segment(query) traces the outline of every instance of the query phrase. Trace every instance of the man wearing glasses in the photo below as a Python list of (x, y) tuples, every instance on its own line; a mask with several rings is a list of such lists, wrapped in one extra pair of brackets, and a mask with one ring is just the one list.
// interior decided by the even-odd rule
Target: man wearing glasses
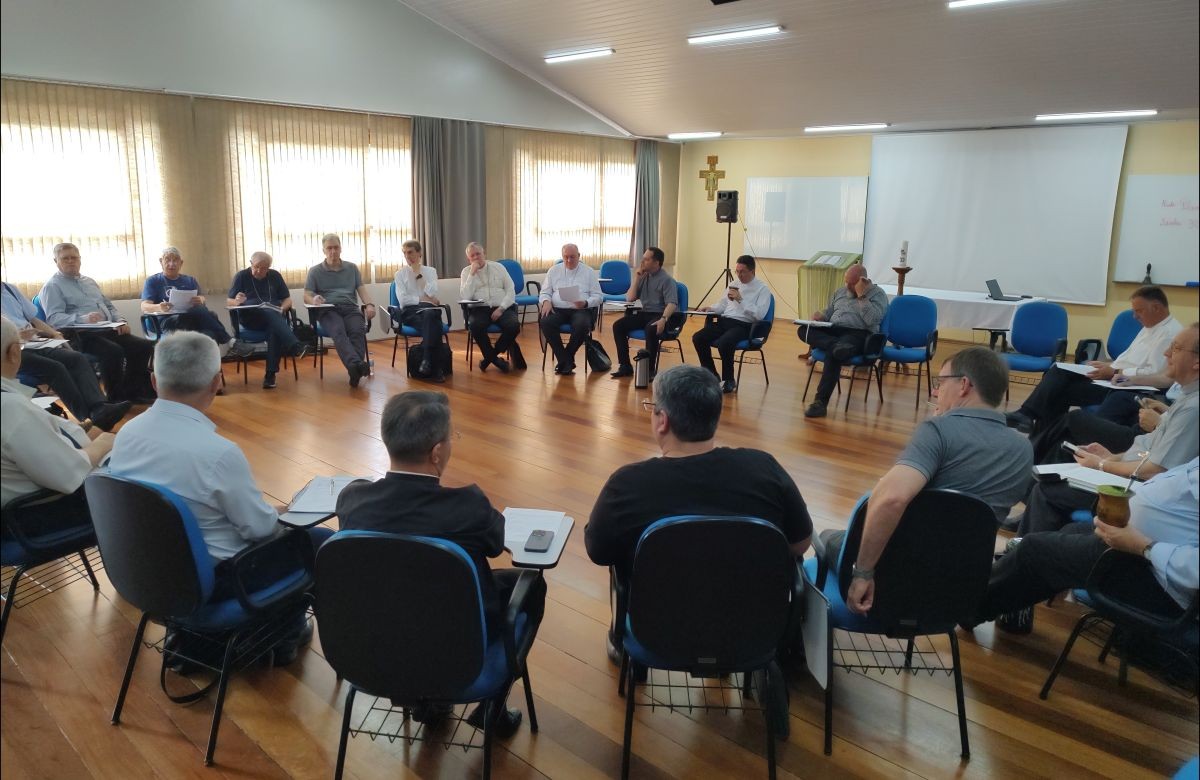
[[(1027, 439), (1007, 427), (1004, 415), (997, 410), (1008, 382), (1007, 367), (997, 354), (984, 347), (971, 347), (946, 360), (934, 382), (936, 416), (921, 423), (894, 466), (880, 479), (870, 497), (862, 539), (846, 603), (853, 613), (867, 614), (874, 600), (874, 569), (907, 506), (918, 493), (927, 488), (957, 490), (980, 498), (994, 510), (998, 524), (1005, 519), (1011, 507), (1025, 495), (1033, 464), (1032, 448)], [(838, 556), (845, 535), (844, 531), (822, 531), (817, 548), (817, 556)]]

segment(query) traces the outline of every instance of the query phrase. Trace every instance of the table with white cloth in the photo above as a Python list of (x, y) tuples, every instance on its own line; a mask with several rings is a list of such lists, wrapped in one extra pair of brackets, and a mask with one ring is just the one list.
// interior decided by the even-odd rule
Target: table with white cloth
[[(906, 284), (905, 295), (920, 295), (934, 300), (938, 310), (938, 327), (987, 330), (992, 334), (993, 345), (997, 336), (1010, 330), (1013, 318), (1018, 307), (1034, 300), (1046, 300), (1042, 298), (1025, 298), (1015, 301), (1001, 301), (990, 299), (986, 292), (966, 292), (914, 287)], [(889, 301), (897, 297), (897, 286), (890, 284), (879, 284), (888, 295)]]

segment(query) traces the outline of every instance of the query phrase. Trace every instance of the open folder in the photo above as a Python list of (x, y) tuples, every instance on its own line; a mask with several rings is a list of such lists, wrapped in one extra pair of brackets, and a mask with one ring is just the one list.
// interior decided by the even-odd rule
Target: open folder
[(352, 482), (364, 479), (363, 477), (344, 476), (328, 477), (317, 476), (313, 478), (294, 498), (288, 508), (288, 512), (303, 513), (327, 513), (331, 514), (335, 512), (338, 498), (343, 489)]

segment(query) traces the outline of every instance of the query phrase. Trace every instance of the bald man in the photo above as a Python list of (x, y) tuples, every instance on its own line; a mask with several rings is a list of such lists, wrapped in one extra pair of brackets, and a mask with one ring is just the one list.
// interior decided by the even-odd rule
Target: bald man
[[(561, 249), (562, 262), (551, 267), (544, 280), (539, 297), (540, 325), (547, 344), (554, 354), (556, 361), (555, 374), (572, 375), (575, 369), (575, 356), (594, 326), (602, 299), (602, 294), (597, 273), (590, 267), (580, 262), (580, 253), (577, 245), (568, 242)], [(571, 324), (571, 331), (568, 340), (564, 347), (559, 328), (564, 324)]]
[(842, 365), (863, 352), (867, 337), (878, 331), (888, 308), (887, 294), (869, 279), (864, 266), (855, 263), (844, 274), (844, 287), (835, 292), (828, 307), (811, 315), (813, 320), (830, 322), (833, 327), (821, 328), (798, 327), (798, 336), (811, 347), (823, 350), (827, 356), (814, 402), (805, 411), (805, 417), (825, 417), (828, 402), (838, 382)]

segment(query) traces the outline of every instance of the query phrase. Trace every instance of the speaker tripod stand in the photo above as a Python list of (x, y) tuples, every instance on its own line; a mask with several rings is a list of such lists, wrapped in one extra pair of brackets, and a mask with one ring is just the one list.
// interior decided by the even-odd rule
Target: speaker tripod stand
[(727, 242), (725, 268), (717, 277), (701, 299), (702, 306), (710, 294), (720, 285), (728, 287), (735, 277), (730, 268), (732, 222), (727, 222)]

